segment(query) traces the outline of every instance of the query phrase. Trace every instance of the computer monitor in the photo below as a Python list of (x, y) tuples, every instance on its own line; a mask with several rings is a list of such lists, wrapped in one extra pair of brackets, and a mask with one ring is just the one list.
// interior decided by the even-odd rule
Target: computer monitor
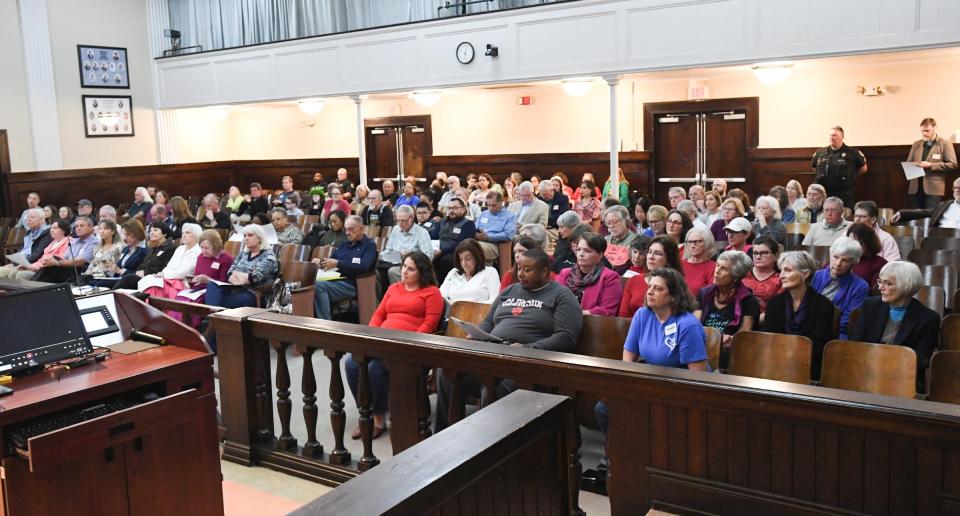
[(74, 301), (69, 284), (59, 284), (46, 287), (10, 292), (0, 298), (0, 330), (3, 336), (0, 340), (0, 374), (12, 374), (69, 358), (81, 356), (91, 353), (93, 349), (85, 330), (79, 311)]

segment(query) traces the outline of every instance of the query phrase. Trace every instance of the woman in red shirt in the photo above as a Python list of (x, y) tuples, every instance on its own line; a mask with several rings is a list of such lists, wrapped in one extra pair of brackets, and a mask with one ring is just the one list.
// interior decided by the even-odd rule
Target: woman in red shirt
[(742, 280), (743, 285), (751, 289), (760, 306), (760, 322), (764, 321), (767, 301), (782, 291), (782, 285), (776, 265), (779, 255), (779, 244), (772, 236), (762, 236), (755, 240), (752, 247), (753, 268)]
[[(652, 240), (647, 251), (646, 270), (651, 271), (658, 268), (668, 267), (678, 272), (683, 273), (677, 245), (671, 237), (664, 235), (660, 235)], [(619, 317), (633, 317), (636, 311), (644, 306), (647, 289), (647, 285), (644, 272), (630, 278), (624, 287), (623, 295), (618, 313)]]
[[(437, 285), (435, 275), (430, 259), (421, 252), (412, 252), (404, 258), (401, 271), (401, 281), (390, 286), (387, 290), (380, 304), (369, 322), (369, 326), (420, 333), (432, 333), (437, 330), (444, 310), (444, 302)], [(387, 428), (385, 415), (388, 407), (388, 370), (380, 359), (372, 358), (367, 365), (373, 393), (373, 411), (374, 420), (373, 439), (381, 436)], [(345, 366), (348, 383), (355, 399), (357, 399), (359, 376), (359, 365), (349, 354)], [(361, 435), (359, 425), (351, 434), (352, 439), (359, 439)]]
[(711, 259), (714, 251), (714, 239), (712, 233), (704, 227), (694, 227), (687, 232), (683, 253), (682, 266), (686, 282), (692, 295), (696, 296), (703, 287), (712, 283), (715, 270), (716, 262)]

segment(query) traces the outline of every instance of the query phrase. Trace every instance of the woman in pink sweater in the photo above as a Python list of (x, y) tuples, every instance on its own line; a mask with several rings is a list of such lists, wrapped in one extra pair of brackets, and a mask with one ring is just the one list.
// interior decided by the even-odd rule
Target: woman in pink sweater
[[(438, 329), (444, 310), (444, 302), (438, 287), (431, 261), (427, 256), (420, 252), (412, 252), (404, 258), (401, 271), (401, 281), (390, 286), (387, 290), (380, 304), (369, 322), (369, 326), (421, 333), (433, 333)], [(368, 370), (373, 392), (373, 409), (374, 420), (373, 439), (379, 437), (386, 429), (386, 420), (385, 416), (388, 406), (388, 370), (380, 359), (371, 358), (368, 363)], [(355, 399), (357, 399), (360, 365), (349, 354), (345, 366), (348, 383)], [(360, 439), (360, 430), (359, 425), (350, 436), (354, 439)]]
[(556, 281), (570, 289), (577, 298), (585, 315), (617, 316), (622, 294), (622, 288), (619, 275), (611, 269), (604, 267), (602, 263), (607, 242), (600, 234), (586, 231), (580, 238), (575, 249), (577, 257), (577, 263), (571, 267), (561, 271)]

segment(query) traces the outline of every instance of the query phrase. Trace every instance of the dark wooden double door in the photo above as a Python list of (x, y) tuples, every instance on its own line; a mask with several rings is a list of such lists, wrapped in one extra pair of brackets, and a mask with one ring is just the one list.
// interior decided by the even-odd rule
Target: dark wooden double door
[(653, 150), (653, 170), (650, 188), (658, 203), (668, 205), (668, 190), (677, 185), (686, 189), (695, 184), (700, 184), (709, 189), (713, 179), (722, 178), (727, 180), (729, 188), (745, 188), (748, 176), (748, 149), (757, 147), (757, 98), (704, 101), (653, 103), (644, 105), (644, 119), (647, 130), (645, 141), (647, 150)]
[(372, 182), (371, 187), (378, 188), (381, 181), (389, 179), (399, 183), (409, 179), (421, 182), (425, 181), (424, 157), (432, 154), (432, 136), (430, 116), (393, 117), (372, 119), (365, 119), (366, 157), (369, 177)]

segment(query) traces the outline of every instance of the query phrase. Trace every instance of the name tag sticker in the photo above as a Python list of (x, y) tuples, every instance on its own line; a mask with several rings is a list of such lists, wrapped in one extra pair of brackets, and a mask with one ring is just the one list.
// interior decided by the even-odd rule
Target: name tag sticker
[(212, 269), (218, 270), (220, 267), (220, 262), (212, 262), (211, 265)]
[(360, 264), (361, 262), (361, 258), (359, 257), (356, 257), (352, 258), (352, 263), (355, 264)]
[(555, 211), (557, 211), (559, 209), (559, 205), (554, 205), (552, 209)]
[(676, 334), (677, 332), (677, 325), (676, 323), (672, 323), (666, 326), (664, 331), (665, 335), (669, 335)]
[(941, 155), (939, 154), (932, 154), (931, 159), (935, 159), (936, 160), (941, 159)]
[(425, 224), (424, 222), (424, 227), (428, 228), (432, 226), (432, 222), (426, 222)]
[(462, 228), (453, 228), (452, 232), (455, 234), (460, 234)]
[(482, 218), (481, 221), (482, 224), (487, 224), (488, 222), (488, 218)]

